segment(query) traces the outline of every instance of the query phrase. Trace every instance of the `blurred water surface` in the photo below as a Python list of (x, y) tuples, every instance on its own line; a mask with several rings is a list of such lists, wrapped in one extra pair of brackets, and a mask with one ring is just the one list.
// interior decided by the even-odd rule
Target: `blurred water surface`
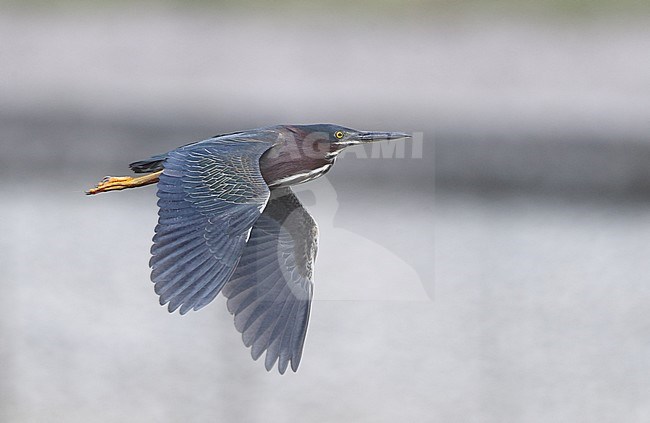
[[(237, 421), (292, 420), (328, 421), (356, 417), (363, 421), (390, 421), (396, 419), (462, 421), (644, 421), (648, 411), (648, 300), (650, 213), (646, 203), (621, 204), (502, 194), (488, 198), (479, 194), (438, 192), (435, 212), (410, 215), (409, 222), (425, 234), (435, 222), (435, 242), (423, 237), (410, 239), (412, 249), (427, 248), (435, 274), (434, 300), (321, 299), (321, 293), (345, 292), (345, 285), (353, 284), (370, 291), (386, 285), (399, 289), (400, 280), (384, 281), (359, 277), (349, 266), (337, 266), (331, 255), (344, 252), (361, 270), (376, 261), (362, 244), (328, 236), (317, 265), (315, 303), (300, 372), (280, 377), (252, 361), (234, 328), (221, 297), (203, 311), (179, 318), (158, 306), (147, 274), (148, 249), (156, 212), (153, 192), (86, 198), (69, 185), (52, 190), (29, 184), (3, 191), (2, 222), (12, 222), (4, 228), (3, 257), (3, 289), (6, 306), (2, 325), (4, 389), (2, 410), (8, 421), (37, 421), (44, 416), (63, 421), (211, 421), (216, 418)], [(370, 226), (367, 209), (382, 206), (375, 216), (394, 217), (401, 207), (384, 203), (379, 192), (352, 209), (345, 226)], [(401, 234), (394, 231), (388, 238), (400, 242)]]

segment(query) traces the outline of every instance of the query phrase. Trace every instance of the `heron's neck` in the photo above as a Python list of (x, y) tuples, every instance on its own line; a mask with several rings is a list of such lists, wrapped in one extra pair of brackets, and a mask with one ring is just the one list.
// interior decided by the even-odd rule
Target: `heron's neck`
[(329, 149), (325, 145), (319, 146), (306, 146), (299, 143), (289, 141), (278, 144), (267, 151), (260, 159), (260, 168), (262, 175), (267, 183), (271, 187), (276, 187), (293, 185), (309, 181), (319, 177), (326, 173), (330, 169), (334, 162), (335, 156), (330, 154)]

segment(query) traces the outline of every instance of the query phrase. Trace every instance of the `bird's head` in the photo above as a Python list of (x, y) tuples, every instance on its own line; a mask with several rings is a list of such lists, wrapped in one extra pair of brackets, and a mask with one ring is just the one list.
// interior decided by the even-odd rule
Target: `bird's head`
[(316, 124), (312, 125), (295, 125), (287, 128), (306, 146), (311, 146), (311, 149), (326, 150), (330, 153), (337, 153), (346, 147), (355, 145), (376, 142), (411, 138), (409, 134), (398, 132), (388, 132), (362, 131), (331, 124)]

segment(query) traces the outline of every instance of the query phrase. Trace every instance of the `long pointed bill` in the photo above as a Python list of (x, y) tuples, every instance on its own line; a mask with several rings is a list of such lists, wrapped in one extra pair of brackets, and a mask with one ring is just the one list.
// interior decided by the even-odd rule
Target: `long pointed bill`
[(381, 141), (393, 140), (411, 138), (411, 135), (405, 133), (395, 132), (361, 132), (349, 138), (352, 141), (356, 141), (360, 143), (378, 142)]

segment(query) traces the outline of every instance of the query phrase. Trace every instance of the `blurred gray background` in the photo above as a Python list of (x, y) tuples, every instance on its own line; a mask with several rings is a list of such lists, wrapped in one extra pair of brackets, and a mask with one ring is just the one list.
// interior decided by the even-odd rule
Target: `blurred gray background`
[[(2, 1), (0, 12), (0, 288), (4, 305), (0, 322), (0, 422), (352, 421), (369, 422), (649, 422), (650, 410), (650, 5), (639, 1), (405, 1), (245, 2)], [(170, 315), (156, 303), (147, 266), (156, 212), (154, 188), (86, 197), (82, 193), (105, 175), (128, 174), (128, 163), (217, 133), (280, 123), (332, 122), (359, 129), (415, 132), (421, 141), (422, 157), (412, 143), (404, 144), (404, 158), (357, 149), (343, 156), (326, 179), (301, 187), (300, 197), (321, 224), (321, 239), (311, 320), (300, 372), (278, 376), (250, 359), (221, 297), (200, 312), (184, 316)]]

